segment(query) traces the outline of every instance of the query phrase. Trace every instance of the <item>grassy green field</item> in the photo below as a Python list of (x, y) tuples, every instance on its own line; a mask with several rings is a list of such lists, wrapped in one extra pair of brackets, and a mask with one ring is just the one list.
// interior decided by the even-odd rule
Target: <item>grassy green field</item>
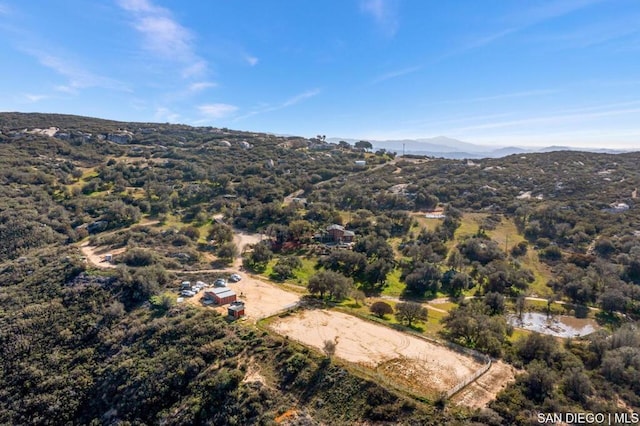
[(302, 263), (302, 267), (295, 270), (294, 273), (294, 279), (296, 283), (302, 285), (306, 286), (309, 280), (317, 271), (315, 268), (316, 260), (315, 258), (303, 257), (299, 258)]
[[(392, 300), (375, 298), (369, 298), (365, 305), (359, 305), (352, 299), (347, 299), (341, 302), (338, 306), (340, 309), (347, 313), (361, 317), (365, 319), (373, 320), (384, 323), (388, 325), (401, 325), (393, 314), (387, 315), (381, 320), (376, 316), (371, 314), (369, 307), (374, 303), (378, 301), (382, 301), (389, 304), (395, 309), (396, 302)], [(439, 332), (442, 328), (441, 319), (447, 315), (446, 313), (434, 310), (429, 305), (424, 305), (428, 311), (428, 317), (426, 321), (418, 321), (413, 324), (411, 329), (431, 337), (437, 337)]]
[(395, 297), (399, 297), (402, 293), (405, 287), (404, 283), (400, 282), (401, 271), (398, 267), (390, 272), (387, 276), (386, 285), (382, 292), (383, 295), (388, 296)]
[(411, 216), (418, 224), (419, 230), (416, 231), (420, 233), (420, 229), (434, 230), (438, 226), (444, 221), (441, 219), (436, 219), (426, 218), (424, 213), (419, 212), (417, 213), (412, 213)]
[[(315, 268), (316, 260), (315, 258), (304, 256), (298, 256), (298, 259), (302, 262), (302, 267), (298, 268), (293, 271), (293, 277), (285, 281), (288, 284), (298, 287), (302, 286), (306, 288), (310, 278), (318, 271)], [(266, 279), (271, 280), (273, 275), (273, 268), (276, 264), (279, 258), (273, 258), (266, 266), (265, 270), (260, 275)]]

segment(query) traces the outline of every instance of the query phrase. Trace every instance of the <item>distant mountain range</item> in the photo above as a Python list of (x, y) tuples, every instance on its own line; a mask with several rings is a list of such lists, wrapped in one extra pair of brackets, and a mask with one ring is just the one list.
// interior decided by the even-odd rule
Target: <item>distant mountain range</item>
[[(428, 138), (395, 140), (369, 140), (375, 149), (384, 149), (401, 154), (413, 154), (454, 159), (471, 158), (497, 158), (515, 154), (561, 151), (580, 151), (617, 154), (630, 151), (629, 150), (599, 149), (562, 146), (536, 147), (503, 146), (493, 145), (480, 145), (466, 142), (444, 136)], [(328, 138), (327, 141), (336, 143), (342, 140), (353, 144), (361, 139)]]

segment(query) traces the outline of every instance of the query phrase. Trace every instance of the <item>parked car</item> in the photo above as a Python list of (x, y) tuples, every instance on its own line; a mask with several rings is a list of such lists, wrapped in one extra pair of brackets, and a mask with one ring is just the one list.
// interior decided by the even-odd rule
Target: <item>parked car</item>
[(237, 282), (241, 280), (242, 278), (239, 274), (235, 273), (229, 277), (229, 280), (232, 282)]
[(182, 290), (180, 294), (185, 297), (191, 297), (195, 296), (196, 293), (194, 291), (190, 290)]
[(214, 283), (214, 286), (219, 287), (225, 287), (227, 284), (226, 280), (222, 278), (218, 278)]
[(187, 290), (191, 288), (191, 282), (189, 281), (183, 281), (180, 286), (181, 290)]

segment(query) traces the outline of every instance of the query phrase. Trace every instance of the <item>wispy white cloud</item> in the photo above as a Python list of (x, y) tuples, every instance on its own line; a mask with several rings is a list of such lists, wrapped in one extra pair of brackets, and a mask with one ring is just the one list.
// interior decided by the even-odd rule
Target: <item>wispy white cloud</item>
[(218, 119), (230, 116), (238, 110), (238, 107), (233, 105), (222, 103), (215, 103), (211, 104), (206, 104), (198, 106), (198, 110), (201, 115), (209, 119)]
[(618, 109), (608, 109), (599, 111), (587, 112), (580, 112), (549, 115), (515, 120), (494, 122), (485, 123), (456, 129), (457, 132), (476, 130), (480, 130), (504, 128), (517, 127), (531, 125), (561, 125), (578, 121), (582, 122), (593, 119), (634, 114), (640, 114), (640, 108), (620, 108)]
[[(429, 65), (434, 65), (452, 56), (455, 56), (466, 52), (475, 49), (488, 45), (518, 30), (518, 28), (509, 28), (495, 33), (477, 38), (457, 48), (443, 54), (428, 62)], [(375, 84), (414, 73), (423, 69), (428, 65), (422, 64), (391, 71), (374, 78), (370, 83)]]
[(502, 18), (505, 28), (489, 34), (475, 37), (470, 41), (438, 58), (437, 61), (490, 45), (513, 34), (520, 32), (535, 25), (567, 15), (605, 0), (554, 0), (552, 1), (542, 2), (540, 6), (533, 7), (528, 9), (522, 9), (518, 8), (518, 12)]
[(593, 85), (603, 87), (610, 87), (633, 86), (640, 86), (640, 79), (594, 79), (588, 80), (582, 83), (591, 86)]
[[(482, 47), (490, 44), (520, 30), (522, 28), (506, 28), (506, 29), (490, 34), (483, 36), (477, 38), (465, 45), (460, 48), (460, 52), (462, 52)], [(456, 51), (451, 53), (457, 53)]]
[(391, 37), (395, 35), (399, 26), (399, 22), (397, 10), (397, 0), (360, 0), (360, 10), (364, 13), (372, 17), (376, 24), (386, 35)]
[(423, 65), (416, 65), (418, 66), (413, 66), (388, 72), (377, 77), (373, 79), (371, 83), (374, 84), (380, 83), (385, 81), (403, 76), (414, 73), (423, 69)]
[(35, 103), (46, 99), (50, 97), (49, 95), (41, 94), (25, 94), (24, 97), (28, 102)]
[(250, 66), (254, 66), (258, 64), (259, 60), (257, 57), (250, 55), (246, 55), (244, 59)]
[(189, 31), (167, 16), (154, 15), (141, 17), (135, 24), (135, 28), (145, 36), (146, 47), (153, 52), (165, 58), (170, 58), (174, 55), (183, 56), (191, 56), (191, 43), (192, 37)]
[(181, 75), (184, 79), (203, 75), (207, 68), (207, 62), (196, 54), (194, 43), (195, 37), (192, 31), (180, 24), (173, 16), (170, 10), (154, 5), (150, 0), (118, 0), (118, 5), (132, 16), (132, 26), (143, 36), (143, 45), (146, 50), (160, 59), (180, 63), (182, 67)]
[(561, 90), (553, 89), (541, 89), (539, 90), (535, 90), (523, 91), (493, 95), (463, 99), (446, 100), (436, 103), (439, 104), (455, 104), (470, 103), (483, 102), (497, 100), (501, 100), (515, 98), (522, 98), (540, 96), (557, 93)]
[(218, 86), (217, 83), (212, 82), (208, 81), (201, 81), (199, 82), (195, 82), (189, 85), (188, 91), (192, 93), (200, 92), (205, 90), (207, 89), (214, 88)]
[(246, 114), (236, 118), (236, 120), (241, 120), (257, 115), (275, 111), (290, 107), (300, 103), (308, 99), (316, 96), (322, 92), (319, 88), (313, 88), (315, 89), (308, 90), (292, 97), (279, 104), (275, 105), (264, 104), (250, 112)]
[[(490, 45), (510, 35), (518, 32), (528, 27), (572, 12), (602, 0), (568, 0), (565, 5), (563, 2), (554, 2), (553, 7), (547, 7), (533, 10), (530, 17), (528, 13), (522, 14), (526, 16), (526, 20), (523, 20), (519, 17), (510, 19), (510, 26), (495, 32), (475, 37), (471, 40), (450, 51), (445, 53), (429, 62), (429, 65), (436, 64), (450, 57), (455, 56)], [(372, 80), (372, 84), (376, 84), (388, 80), (414, 73), (426, 67), (426, 64), (423, 64), (388, 72), (377, 77)], [(366, 5), (366, 10), (374, 16), (385, 16), (385, 0), (365, 0), (360, 5)]]
[(640, 17), (636, 14), (608, 21), (604, 20), (588, 26), (582, 26), (577, 29), (569, 31), (563, 30), (559, 30), (554, 32), (528, 37), (531, 41), (543, 44), (553, 49), (580, 48), (588, 48), (594, 46), (600, 45), (614, 41), (618, 41), (625, 45), (629, 42), (633, 43), (633, 36), (640, 33), (636, 23)]
[(67, 79), (66, 83), (55, 87), (56, 90), (70, 93), (75, 93), (79, 90), (93, 87), (97, 87), (121, 91), (129, 91), (125, 84), (114, 79), (93, 73), (85, 69), (80, 65), (66, 58), (36, 49), (23, 49), (25, 52), (34, 57), (44, 66), (54, 71)]
[(166, 122), (175, 123), (180, 120), (180, 114), (177, 113), (165, 107), (157, 108), (154, 116), (157, 121), (162, 122)]
[(278, 109), (280, 109), (295, 105), (305, 100), (313, 97), (321, 93), (320, 89), (315, 89), (309, 90), (292, 97), (285, 101)]
[(475, 115), (458, 116), (450, 118), (425, 120), (421, 119), (406, 120), (401, 123), (404, 126), (409, 126), (422, 129), (425, 128), (438, 128), (444, 125), (455, 124), (465, 124), (479, 122), (483, 122), (487, 120), (500, 119), (504, 119), (508, 117), (512, 117), (514, 113), (495, 113), (497, 114)]
[(526, 9), (519, 9), (518, 12), (506, 17), (509, 22), (519, 27), (526, 27), (561, 17), (604, 1), (605, 0), (553, 0), (551, 1), (539, 2), (537, 6)]
[(124, 9), (133, 12), (144, 12), (151, 13), (163, 10), (162, 9), (153, 5), (147, 0), (118, 0), (118, 4)]

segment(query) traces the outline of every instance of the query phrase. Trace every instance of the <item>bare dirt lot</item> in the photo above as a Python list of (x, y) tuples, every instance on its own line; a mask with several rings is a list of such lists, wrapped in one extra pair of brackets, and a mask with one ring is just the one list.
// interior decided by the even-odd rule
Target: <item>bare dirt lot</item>
[(254, 319), (259, 319), (271, 316), (279, 312), (285, 308), (299, 301), (299, 295), (285, 291), (276, 285), (259, 280), (250, 276), (245, 276), (239, 283), (230, 283), (229, 287), (233, 289), (238, 295), (240, 300), (245, 301), (246, 311), (246, 317)]
[(495, 398), (498, 392), (515, 379), (516, 369), (512, 366), (500, 361), (494, 361), (488, 371), (472, 383), (453, 396), (452, 401), (457, 404), (468, 406), (474, 408), (482, 408)]
[(470, 357), (451, 350), (443, 346), (379, 325), (340, 312), (321, 310), (310, 310), (279, 319), (271, 325), (272, 329), (281, 334), (322, 350), (326, 341), (337, 342), (335, 356), (374, 369), (400, 386), (407, 387), (413, 392), (421, 394), (434, 395), (434, 393), (448, 390), (481, 367), (482, 363)]
[[(237, 293), (238, 299), (245, 302), (245, 314), (248, 319), (256, 320), (274, 315), (291, 305), (299, 301), (299, 296), (293, 293), (288, 292), (280, 288), (276, 285), (268, 283), (247, 275), (243, 275), (242, 280), (236, 283), (228, 283), (228, 287)], [(225, 315), (227, 306), (217, 307), (214, 305), (205, 305), (201, 303), (201, 299), (205, 292), (200, 292), (197, 296), (185, 299), (187, 302), (209, 307), (216, 310)]]
[(105, 260), (105, 255), (108, 253), (114, 255), (122, 254), (125, 250), (124, 248), (112, 250), (107, 249), (109, 248), (90, 246), (87, 241), (80, 246), (80, 248), (83, 254), (91, 264), (101, 268), (115, 268), (116, 265), (112, 263)]
[(261, 241), (266, 237), (262, 234), (244, 232), (239, 230), (234, 230), (234, 242), (237, 246), (239, 255), (237, 257), (234, 262), (234, 267), (239, 267), (242, 263), (242, 258), (241, 253), (250, 245), (255, 245)]

